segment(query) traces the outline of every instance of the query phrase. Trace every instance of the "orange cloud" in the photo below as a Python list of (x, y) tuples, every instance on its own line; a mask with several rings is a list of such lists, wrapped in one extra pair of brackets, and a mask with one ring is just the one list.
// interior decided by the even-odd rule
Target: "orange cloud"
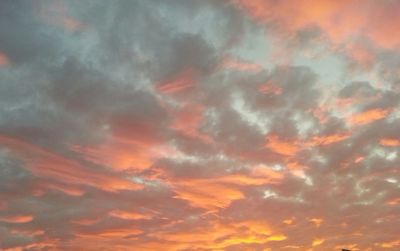
[[(332, 20), (335, 14), (340, 14), (341, 9), (347, 6), (351, 6), (356, 1), (341, 1), (323, 0), (318, 2), (307, 0), (299, 0), (295, 6), (291, 1), (275, 1), (251, 0), (249, 1), (241, 0), (236, 1), (238, 6), (248, 12), (253, 17), (260, 21), (267, 22), (274, 21), (278, 23), (281, 29), (293, 30), (297, 30), (311, 24), (316, 24), (322, 26), (322, 28), (329, 28), (329, 33), (335, 37), (342, 37), (350, 31), (346, 26), (345, 28), (341, 27), (334, 28), (333, 25), (334, 20)], [(355, 22), (348, 22), (350, 26), (355, 25)]]
[(396, 205), (400, 205), (400, 198), (394, 198), (396, 199), (389, 200), (387, 203), (387, 205), (395, 206)]
[(251, 168), (251, 174), (253, 177), (262, 178), (263, 178), (269, 181), (269, 183), (274, 183), (274, 182), (282, 180), (284, 177), (282, 173), (280, 172), (275, 171), (271, 168), (263, 165), (257, 165)]
[(317, 238), (313, 240), (312, 244), (313, 248), (314, 246), (318, 246), (325, 242), (325, 240), (320, 238)]
[(100, 165), (104, 165), (112, 169), (119, 170), (143, 170), (151, 166), (153, 162), (152, 156), (146, 147), (132, 143), (121, 142), (117, 140), (110, 140), (112, 141), (95, 146), (80, 146), (76, 145), (71, 147), (72, 150), (76, 152), (81, 154), (86, 160)]
[(334, 143), (336, 143), (342, 141), (346, 139), (351, 135), (343, 133), (341, 134), (337, 134), (318, 136), (314, 136), (308, 144), (311, 146), (328, 145)]
[(87, 185), (109, 191), (126, 190), (134, 190), (141, 189), (142, 185), (137, 184), (131, 181), (111, 175), (100, 173), (93, 169), (89, 169), (78, 162), (49, 151), (38, 146), (9, 137), (0, 135), (0, 143), (8, 148), (25, 162), (25, 164), (34, 174), (39, 176), (50, 177), (62, 183), (71, 183), (77, 185)]
[(6, 222), (9, 223), (27, 223), (32, 221), (34, 217), (31, 215), (17, 215), (13, 216), (10, 216), (0, 217), (0, 221)]
[(362, 125), (366, 124), (385, 118), (390, 112), (390, 110), (388, 109), (384, 110), (386, 109), (375, 108), (377, 109), (372, 109), (367, 111), (355, 114), (350, 117), (349, 122), (352, 125)]
[(10, 61), (7, 55), (0, 51), (0, 67), (6, 66), (10, 64)]
[(95, 216), (97, 217), (85, 219), (81, 219), (73, 220), (72, 223), (75, 224), (79, 225), (88, 226), (92, 225), (100, 221), (101, 219), (102, 218)]
[(82, 196), (85, 192), (85, 190), (81, 187), (78, 186), (80, 185), (66, 184), (53, 182), (55, 183), (50, 182), (43, 182), (37, 185), (38, 187), (33, 192), (35, 195), (39, 196), (44, 195), (45, 191), (52, 190), (57, 190), (69, 195), (74, 196)]
[(20, 251), (32, 249), (33, 250), (52, 250), (56, 249), (56, 241), (54, 240), (48, 240), (44, 241), (40, 241), (33, 243), (25, 245), (23, 245), (13, 248), (6, 248), (3, 250), (8, 251)]
[(295, 218), (293, 216), (292, 218), (286, 219), (282, 222), (287, 225), (292, 225), (294, 222)]
[(345, 111), (352, 108), (352, 106), (358, 105), (359, 104), (367, 104), (371, 102), (376, 101), (382, 97), (381, 94), (378, 93), (374, 95), (364, 95), (359, 93), (355, 93), (352, 97), (344, 98), (336, 98), (334, 104), (335, 108), (336, 108), (342, 111)]
[(383, 242), (376, 245), (380, 247), (383, 248), (391, 248), (400, 247), (400, 240), (393, 240), (395, 241)]
[(222, 243), (222, 247), (227, 247), (232, 245), (243, 244), (255, 244), (253, 243), (261, 244), (266, 243), (272, 241), (280, 241), (288, 239), (285, 235), (281, 234), (274, 233), (275, 231), (267, 224), (261, 221), (254, 221), (248, 220), (250, 221), (245, 221), (231, 224), (230, 227), (236, 229), (236, 233), (232, 235), (229, 239), (227, 239)]
[(75, 152), (81, 154), (84, 159), (93, 163), (104, 166), (114, 170), (137, 171), (144, 170), (150, 167), (158, 158), (166, 156), (172, 156), (177, 153), (174, 149), (165, 144), (157, 134), (156, 130), (151, 124), (142, 122), (132, 122), (122, 118), (116, 118), (113, 122), (114, 127), (107, 137), (103, 141), (98, 143), (95, 145), (74, 145), (70, 146), (70, 149)]
[(260, 185), (267, 184), (276, 183), (283, 178), (283, 174), (277, 172), (273, 172), (273, 171), (267, 173), (267, 172), (258, 171), (256, 172), (260, 175), (254, 177), (236, 174), (237, 175), (230, 175), (219, 178), (218, 179), (219, 182), (245, 186), (254, 185)]
[(157, 233), (154, 235), (164, 241), (180, 242), (187, 243), (191, 243), (191, 245), (202, 246), (204, 245), (205, 247), (210, 246), (218, 239), (228, 236), (235, 233), (235, 229), (223, 224), (216, 222), (211, 222), (209, 225), (201, 228), (195, 229), (192, 231), (180, 231), (165, 233)]
[(359, 157), (355, 158), (354, 163), (359, 163), (364, 160), (364, 157), (362, 156), (357, 156)]
[[(5, 91), (4, 109), (0, 109), (0, 130), (17, 136), (0, 135), (0, 177), (0, 218), (0, 246), (13, 246), (8, 250), (163, 250), (168, 251), (205, 250), (330, 250), (347, 246), (350, 250), (399, 249), (397, 220), (400, 199), (395, 190), (398, 186), (396, 152), (383, 158), (384, 154), (363, 143), (372, 141), (386, 147), (400, 147), (400, 140), (391, 133), (394, 125), (382, 123), (382, 128), (359, 129), (352, 138), (352, 131), (339, 131), (347, 121), (349, 125), (363, 125), (389, 117), (391, 109), (364, 109), (396, 95), (390, 86), (379, 87), (363, 83), (339, 90), (326, 83), (339, 68), (325, 74), (324, 64), (316, 67), (314, 57), (296, 61), (296, 66), (282, 66), (268, 59), (268, 71), (255, 62), (233, 57), (223, 58), (218, 67), (208, 71), (209, 56), (224, 56), (226, 51), (253, 55), (258, 52), (232, 46), (226, 49), (224, 42), (234, 39), (245, 39), (234, 45), (245, 46), (260, 42), (258, 36), (265, 34), (262, 25), (268, 28), (268, 52), (275, 54), (276, 33), (283, 36), (294, 51), (304, 52), (293, 43), (309, 35), (307, 28), (318, 26), (323, 34), (323, 43), (330, 39), (336, 54), (345, 50), (349, 57), (369, 67), (377, 59), (396, 63), (397, 50), (380, 50), (377, 45), (391, 47), (399, 40), (399, 31), (384, 27), (386, 18), (380, 11), (395, 1), (349, 0), (228, 0), (228, 5), (199, 2), (164, 6), (147, 1), (111, 5), (105, 9), (107, 16), (91, 17), (99, 12), (84, 8), (104, 6), (56, 0), (46, 3), (42, 18), (49, 26), (35, 19), (31, 27), (39, 31), (51, 28), (45, 35), (54, 36), (51, 50), (44, 54), (31, 50), (40, 49), (36, 35), (28, 31), (26, 43), (17, 43), (14, 48), (40, 62), (61, 54), (67, 57), (83, 48), (84, 55), (72, 59), (76, 64), (92, 62), (88, 67), (77, 71), (60, 62), (54, 67), (48, 64), (39, 64), (32, 68), (26, 61), (22, 70), (8, 72), (6, 78), (14, 82), (32, 77), (33, 85), (0, 88)], [(163, 111), (152, 102), (130, 102), (129, 97), (136, 98), (135, 93), (125, 93), (117, 85), (105, 86), (107, 81), (132, 75), (125, 71), (124, 58), (110, 68), (119, 67), (117, 76), (102, 59), (119, 58), (112, 46), (128, 46), (116, 50), (165, 55), (181, 43), (207, 56), (196, 58), (180, 57), (173, 61), (188, 67), (170, 78), (161, 80), (149, 94), (161, 103)], [(89, 83), (72, 89), (67, 98), (88, 98), (83, 111), (64, 106), (65, 102), (55, 99), (59, 92), (52, 90), (77, 79)], [(58, 133), (54, 125), (76, 117), (79, 132)], [(70, 35), (68, 31), (82, 30), (84, 25), (72, 14), (94, 23), (91, 33)], [(254, 25), (231, 8), (232, 1), (261, 23)], [(12, 21), (23, 29), (29, 29), (30, 16), (12, 15)], [(93, 43), (95, 39), (110, 38), (109, 27), (126, 41), (109, 40)], [(253, 89), (236, 85), (238, 79), (248, 74)], [(382, 73), (379, 66), (372, 71), (359, 76), (372, 80)], [(94, 106), (102, 96), (119, 97), (122, 92), (121, 100), (104, 100), (104, 106)], [(0, 53), (0, 66), (12, 64), (8, 55)], [(236, 113), (236, 93), (247, 110)], [(358, 33), (367, 40), (365, 47), (352, 40)], [(55, 101), (56, 115), (41, 106)], [(85, 133), (97, 142), (85, 144), (86, 140), (76, 138)], [(36, 118), (24, 117), (31, 102)], [(33, 91), (35, 96), (19, 106), (17, 102)], [(147, 72), (146, 76), (158, 75), (170, 66), (160, 63), (161, 72)], [(204, 18), (219, 19), (216, 31)], [(143, 36), (122, 33), (126, 28), (133, 29)], [(159, 41), (146, 43), (147, 39), (168, 34)], [(314, 44), (315, 48), (325, 53), (325, 44)], [(224, 29), (217, 42), (209, 38)], [(69, 149), (61, 149), (67, 136), (67, 143), (73, 142)], [(291, 122), (287, 131), (276, 126)], [(395, 22), (399, 20), (389, 9), (387, 13)], [(79, 75), (71, 78), (65, 74), (71, 71)], [(25, 12), (24, 5), (18, 3), (18, 11)], [(86, 131), (93, 123), (97, 123), (94, 131)], [(197, 86), (198, 80), (205, 80), (207, 84)], [(263, 76), (274, 80), (261, 83)], [(20, 45), (32, 45), (32, 48), (16, 48)], [(269, 129), (277, 134), (263, 135)], [(188, 16), (195, 18), (182, 25)], [(370, 50), (380, 51), (379, 58)], [(23, 140), (24, 135), (37, 141)], [(384, 77), (384, 85), (392, 82)], [(341, 166), (356, 167), (341, 170)], [(86, 93), (92, 86), (95, 91)]]
[(294, 156), (300, 149), (296, 142), (292, 142), (280, 139), (279, 137), (273, 135), (269, 135), (266, 139), (267, 140), (266, 147), (275, 152), (282, 155), (290, 156)]
[(238, 189), (231, 186), (217, 183), (212, 181), (204, 180), (192, 180), (190, 181), (185, 181), (175, 185), (174, 190), (176, 193), (175, 198), (176, 198), (188, 201), (191, 206), (196, 207), (202, 208), (213, 211), (224, 208), (228, 207), (232, 201), (237, 200), (244, 198), (244, 194)]
[[(192, 231), (178, 231), (153, 234), (159, 239), (159, 243), (164, 245), (156, 245), (157, 241), (152, 243), (153, 247), (158, 247), (163, 249), (171, 247), (171, 250), (197, 249), (202, 250), (226, 250), (228, 247), (236, 245), (257, 244), (263, 244), (272, 241), (281, 241), (287, 239), (285, 235), (274, 232), (269, 225), (264, 223), (261, 221), (244, 221), (232, 223), (224, 223), (216, 221), (211, 221), (205, 226), (192, 229)], [(177, 246), (172, 247), (169, 243), (173, 243)]]
[(137, 235), (143, 233), (143, 231), (132, 226), (132, 227), (123, 228), (107, 229), (91, 231), (87, 231), (83, 230), (77, 232), (76, 235), (79, 237), (92, 237), (110, 239), (112, 240), (116, 238), (125, 238), (133, 235)]
[(313, 218), (308, 221), (313, 222), (311, 223), (315, 224), (315, 226), (320, 227), (321, 223), (322, 225), (323, 219), (319, 218)]
[(300, 176), (304, 175), (303, 170), (306, 169), (307, 169), (307, 167), (297, 162), (288, 162), (286, 165), (288, 168), (289, 169), (293, 171), (300, 171), (295, 173), (300, 174), (301, 174)]
[(150, 215), (133, 212), (124, 211), (116, 209), (117, 210), (111, 210), (113, 211), (109, 212), (109, 215), (118, 218), (128, 220), (132, 220), (147, 219), (151, 219), (151, 217)]
[(211, 144), (215, 142), (211, 137), (206, 134), (199, 131), (199, 127), (200, 127), (203, 120), (203, 115), (205, 110), (205, 106), (194, 104), (186, 104), (183, 108), (178, 111), (171, 111), (171, 116), (175, 119), (170, 127), (180, 132), (189, 137), (198, 139), (202, 141)]
[(271, 235), (273, 231), (271, 227), (272, 226), (270, 226), (264, 222), (260, 221), (253, 221), (249, 220), (247, 221), (240, 222), (236, 223), (233, 223), (234, 226), (238, 228), (245, 227), (247, 231), (247, 232), (255, 234), (270, 235)]
[(380, 139), (379, 143), (380, 145), (393, 147), (400, 146), (400, 140), (396, 139), (388, 138), (382, 138), (384, 139)]
[(258, 168), (253, 168), (251, 175), (234, 174), (208, 179), (199, 179), (179, 181), (170, 181), (173, 188), (177, 195), (174, 197), (188, 201), (191, 206), (206, 209), (212, 211), (228, 207), (232, 201), (243, 199), (244, 195), (241, 191), (240, 186), (256, 186), (268, 184), (275, 184), (281, 181), (283, 177), (283, 174), (270, 170)]
[(279, 235), (272, 235), (267, 238), (268, 241), (282, 241), (287, 239), (287, 236), (286, 236), (282, 234), (277, 234)]

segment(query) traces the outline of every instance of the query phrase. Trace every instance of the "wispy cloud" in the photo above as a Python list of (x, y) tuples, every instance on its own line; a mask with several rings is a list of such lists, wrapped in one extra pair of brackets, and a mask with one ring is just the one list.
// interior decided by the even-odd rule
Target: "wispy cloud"
[(121, 1), (40, 0), (36, 1), (0, 1), (0, 250), (250, 250), (399, 250), (399, 183), (400, 130), (399, 101), (400, 58), (398, 29), (400, 5), (395, 1), (324, 0), (274, 1), (270, 0), (184, 1)]

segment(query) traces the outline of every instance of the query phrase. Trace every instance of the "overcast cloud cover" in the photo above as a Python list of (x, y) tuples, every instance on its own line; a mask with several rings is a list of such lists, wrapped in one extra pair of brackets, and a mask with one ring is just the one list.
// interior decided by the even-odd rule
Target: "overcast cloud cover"
[(0, 249), (9, 251), (70, 250), (133, 250), (144, 251), (237, 250), (274, 251), (279, 250), (320, 251), (348, 249), (361, 251), (400, 250), (400, 28), (400, 2), (393, 0), (281, 0), (39, 0), (35, 1), (1, 0), (0, 5)]

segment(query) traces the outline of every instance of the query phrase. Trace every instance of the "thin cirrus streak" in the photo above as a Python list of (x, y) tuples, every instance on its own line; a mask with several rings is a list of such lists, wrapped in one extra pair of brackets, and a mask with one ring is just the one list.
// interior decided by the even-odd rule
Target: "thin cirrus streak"
[(162, 93), (168, 93), (170, 94), (182, 91), (189, 88), (193, 86), (194, 79), (194, 74), (192, 70), (188, 69), (178, 75), (174, 77), (169, 81), (161, 83), (157, 86), (157, 90)]
[(252, 73), (256, 73), (262, 70), (264, 68), (260, 65), (255, 63), (245, 61), (235, 58), (229, 57), (227, 57), (223, 60), (222, 67), (223, 68), (240, 71), (248, 72)]
[(269, 94), (278, 95), (282, 94), (282, 90), (281, 88), (276, 86), (271, 83), (268, 83), (261, 86), (260, 85), (259, 91), (264, 94)]
[(150, 219), (151, 217), (152, 216), (133, 212), (128, 212), (119, 210), (114, 210), (110, 212), (110, 216), (111, 216), (123, 219), (129, 220), (146, 219)]
[(400, 2), (389, 0), (302, 0), (140, 1), (37, 0), (33, 1), (0, 1), (0, 250), (11, 251), (77, 250), (132, 251), (273, 251), (277, 250), (320, 251), (335, 250), (400, 251), (400, 161), (400, 38), (399, 34)]
[(0, 218), (0, 221), (10, 223), (25, 223), (29, 222), (33, 220), (33, 216), (27, 215), (19, 215), (15, 216), (11, 216)]
[(330, 144), (339, 142), (344, 140), (350, 136), (350, 135), (346, 133), (341, 133), (343, 134), (337, 134), (322, 136), (314, 136), (311, 141), (310, 144), (311, 145), (328, 145)]

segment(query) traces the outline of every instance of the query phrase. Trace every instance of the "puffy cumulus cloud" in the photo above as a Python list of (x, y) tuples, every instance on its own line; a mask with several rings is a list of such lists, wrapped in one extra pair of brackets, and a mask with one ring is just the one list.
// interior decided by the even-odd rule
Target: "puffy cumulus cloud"
[(344, 248), (354, 250), (399, 250), (400, 179), (398, 166), (400, 151), (399, 69), (400, 55), (396, 24), (399, 8), (397, 1), (298, 1), (242, 0), (228, 1), (147, 1), (143, 0), (89, 1), (40, 0), (36, 1), (0, 1), (0, 250), (50, 250), (337, 250)]

